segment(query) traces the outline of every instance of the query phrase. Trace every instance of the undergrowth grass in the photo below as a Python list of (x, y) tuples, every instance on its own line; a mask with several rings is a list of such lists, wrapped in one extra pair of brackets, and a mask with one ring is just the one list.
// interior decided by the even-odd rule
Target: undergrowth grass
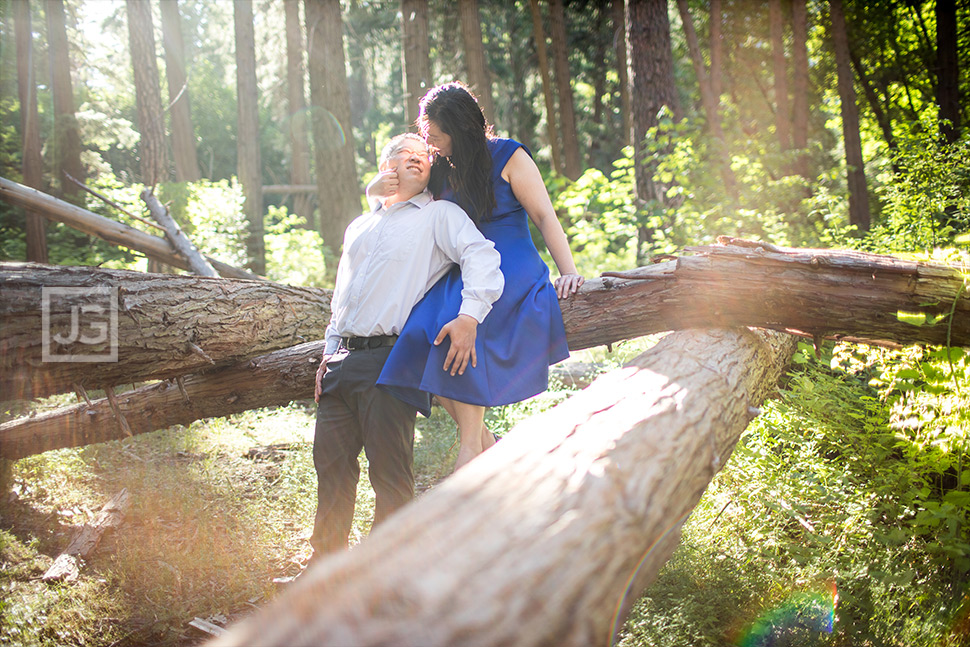
[[(769, 401), (684, 527), (680, 547), (633, 610), (615, 642), (626, 647), (661, 645), (678, 647), (797, 645), (966, 647), (970, 597), (962, 554), (967, 532), (953, 503), (970, 488), (964, 465), (926, 457), (939, 445), (914, 443), (911, 430), (892, 426), (898, 405), (875, 387), (889, 379), (868, 365), (845, 370), (832, 359), (832, 369), (803, 353), (779, 398)], [(49, 452), (15, 462), (11, 475), (12, 491), (0, 494), (0, 643), (39, 647), (59, 645), (179, 647), (201, 643), (206, 637), (186, 624), (197, 616), (225, 625), (266, 603), (282, 590), (273, 580), (297, 575), (311, 550), (307, 542), (316, 503), (312, 457), (313, 403), (296, 403), (284, 408), (255, 411), (82, 448)], [(94, 518), (102, 505), (123, 487), (132, 498), (122, 526), (105, 537), (73, 583), (47, 585), (38, 580), (77, 529)], [(419, 496), (450, 474), (457, 452), (453, 422), (437, 407), (430, 418), (417, 420), (414, 469)], [(562, 402), (571, 392), (556, 383), (547, 393), (517, 405), (488, 410), (486, 424), (500, 437), (521, 420)], [(657, 341), (653, 338), (574, 355), (605, 370), (620, 365)], [(369, 533), (374, 502), (364, 455), (351, 541), (356, 544)]]

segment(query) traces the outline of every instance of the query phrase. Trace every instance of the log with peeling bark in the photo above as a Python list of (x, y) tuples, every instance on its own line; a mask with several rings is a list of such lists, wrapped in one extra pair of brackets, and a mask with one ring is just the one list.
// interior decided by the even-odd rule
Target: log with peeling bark
[(590, 280), (577, 296), (561, 302), (570, 349), (586, 348), (604, 343), (604, 336), (619, 340), (670, 330), (711, 327), (750, 326), (786, 331), (809, 337), (895, 344), (924, 343), (970, 346), (970, 295), (962, 269), (954, 266), (844, 250), (782, 248), (760, 242), (721, 237), (721, 244), (688, 249), (694, 254), (627, 272), (605, 273), (602, 278)]
[(203, 257), (168, 211), (153, 194), (151, 188), (145, 188), (141, 194), (141, 198), (146, 204), (152, 217), (165, 229), (166, 236), (176, 250), (187, 262), (192, 272), (200, 276), (215, 277), (220, 276), (209, 262)]
[(44, 582), (65, 581), (73, 581), (79, 576), (80, 561), (86, 558), (97, 546), (105, 532), (119, 525), (129, 503), (129, 494), (127, 489), (123, 489), (116, 494), (104, 505), (96, 519), (91, 523), (85, 524), (65, 549), (55, 560), (41, 578)]
[[(98, 237), (110, 243), (140, 252), (152, 259), (185, 270), (191, 269), (188, 262), (179, 255), (168, 240), (147, 234), (124, 224), (103, 217), (77, 206), (0, 176), (0, 198), (12, 204), (35, 210), (51, 220), (62, 222), (84, 233)], [(206, 257), (220, 275), (230, 278), (262, 279), (262, 277), (212, 258)]]
[(207, 647), (237, 646), (418, 645), (425, 647), (514, 645), (518, 647), (607, 645), (624, 620), (629, 606), (655, 577), (678, 543), (681, 526), (729, 455), (765, 396), (772, 392), (796, 345), (791, 335), (743, 330), (675, 332), (625, 367), (599, 377), (590, 387), (562, 404), (515, 427), (499, 444), (386, 521), (352, 551), (336, 554), (312, 566), (269, 606), (212, 642)]
[[(140, 381), (165, 379), (236, 361), (323, 337), (330, 317), (330, 290), (288, 286), (265, 281), (195, 277), (90, 268), (0, 262), (0, 400), (33, 398), (80, 389), (95, 389)], [(85, 355), (106, 353), (112, 338), (106, 337), (97, 345), (82, 344), (86, 329), (84, 308), (100, 308), (104, 318), (112, 306), (117, 310), (117, 361), (82, 362), (44, 361), (44, 330), (48, 331), (48, 360), (71, 353)], [(78, 322), (75, 343), (61, 347), (51, 340), (71, 338), (72, 316)], [(50, 288), (72, 290), (70, 296), (53, 294)], [(43, 311), (45, 287), (48, 295), (46, 316)]]

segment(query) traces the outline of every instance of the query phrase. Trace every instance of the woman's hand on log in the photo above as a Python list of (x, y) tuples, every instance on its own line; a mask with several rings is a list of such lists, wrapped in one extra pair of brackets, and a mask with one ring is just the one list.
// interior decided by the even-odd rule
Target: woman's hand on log
[(554, 283), (558, 296), (558, 298), (562, 299), (576, 293), (580, 286), (584, 284), (585, 279), (582, 275), (569, 273), (561, 276), (556, 279)]

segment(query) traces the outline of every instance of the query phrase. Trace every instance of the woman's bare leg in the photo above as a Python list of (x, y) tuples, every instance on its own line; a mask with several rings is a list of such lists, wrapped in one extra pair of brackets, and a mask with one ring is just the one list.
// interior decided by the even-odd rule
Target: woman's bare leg
[(455, 469), (456, 471), (484, 451), (494, 443), (494, 438), (484, 425), (484, 417), (485, 407), (461, 402), (436, 395), (438, 400), (455, 421), (458, 427), (460, 443)]

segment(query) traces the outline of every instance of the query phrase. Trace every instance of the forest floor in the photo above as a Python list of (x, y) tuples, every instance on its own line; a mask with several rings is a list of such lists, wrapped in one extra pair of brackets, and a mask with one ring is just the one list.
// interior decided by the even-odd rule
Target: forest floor
[[(70, 644), (103, 647), (152, 645), (178, 647), (200, 644), (211, 637), (189, 623), (198, 618), (218, 626), (227, 626), (275, 597), (304, 566), (311, 552), (308, 542), (316, 502), (312, 447), (315, 408), (312, 400), (274, 409), (259, 410), (81, 448), (52, 451), (13, 463), (0, 499), (0, 644), (18, 644), (27, 647)], [(83, 525), (92, 522), (104, 504), (124, 487), (131, 500), (120, 527), (105, 534), (74, 582), (46, 584), (40, 578)], [(418, 496), (450, 475), (457, 452), (454, 422), (437, 406), (430, 418), (417, 417), (414, 465)], [(559, 402), (570, 394), (560, 388), (521, 404), (489, 410), (486, 422), (499, 437), (524, 418)], [(369, 531), (375, 497), (367, 479), (366, 458), (361, 456), (361, 481), (350, 544), (357, 544)]]

